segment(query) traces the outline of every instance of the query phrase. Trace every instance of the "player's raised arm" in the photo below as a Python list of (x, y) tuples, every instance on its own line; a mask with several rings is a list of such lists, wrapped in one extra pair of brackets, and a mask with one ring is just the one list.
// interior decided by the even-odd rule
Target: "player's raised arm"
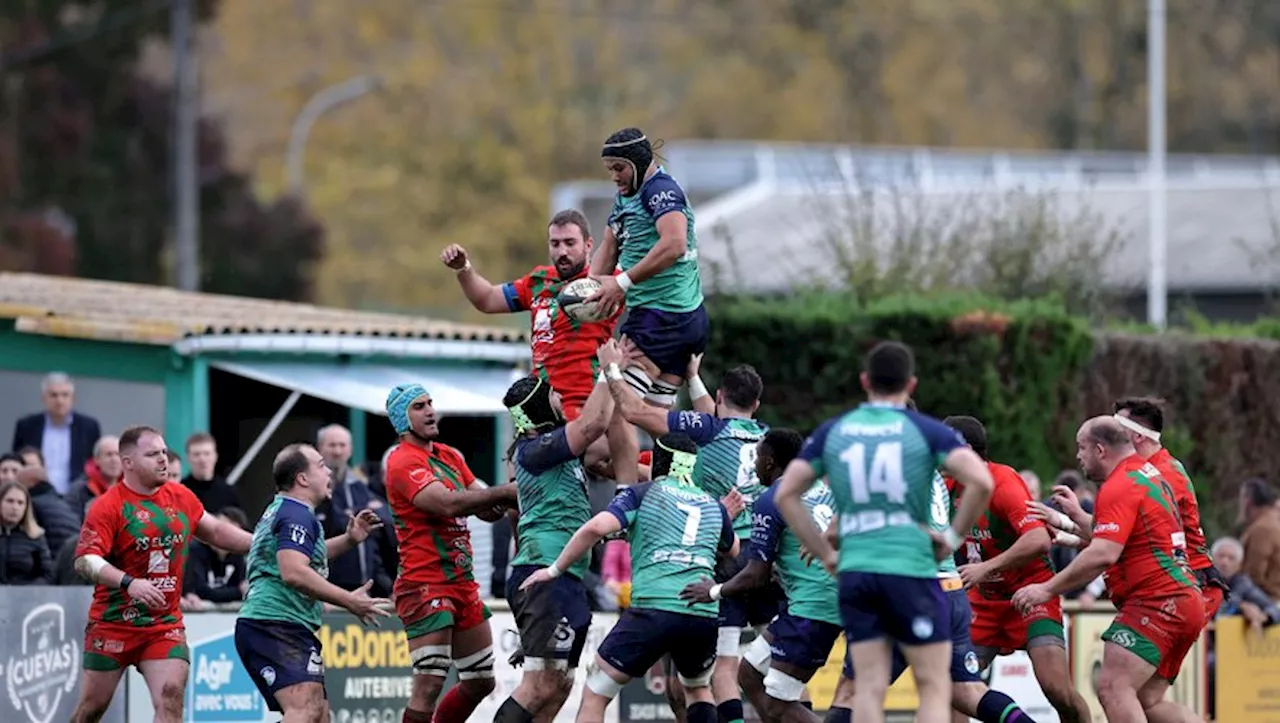
[(325, 539), (326, 548), (329, 559), (334, 559), (344, 554), (366, 540), (372, 532), (381, 528), (383, 524), (377, 513), (370, 509), (363, 509), (358, 514), (350, 516), (344, 533)]
[(683, 189), (670, 177), (660, 176), (654, 178), (640, 190), (646, 195), (643, 200), (644, 208), (653, 219), (659, 234), (659, 240), (639, 262), (627, 270), (625, 275), (632, 284), (642, 282), (676, 264), (688, 250), (688, 219), (685, 213), (689, 207)]
[(611, 276), (617, 267), (619, 260), (619, 248), (616, 236), (611, 228), (606, 226), (603, 237), (590, 261), (589, 275), (593, 277)]
[(488, 281), (474, 269), (465, 248), (457, 244), (451, 244), (445, 248), (441, 255), (441, 262), (455, 271), (458, 282), (465, 296), (475, 309), (487, 314), (496, 314), (511, 313), (524, 310), (514, 283), (510, 283), (499, 286)]
[[(450, 490), (444, 483), (427, 483), (413, 498), (414, 506), (427, 513), (443, 517), (463, 517), (491, 511), (494, 507), (514, 505), (517, 501), (517, 485), (502, 485), (480, 489)], [(432, 472), (424, 467), (420, 470), (426, 475), (435, 476)]]
[(696, 354), (691, 357), (686, 374), (686, 377), (691, 404), (695, 412), (708, 415), (714, 415), (716, 411), (715, 397), (710, 393), (701, 379), (699, 373), (703, 354)]
[[(648, 404), (643, 399), (641, 394), (637, 394), (636, 386), (627, 379), (627, 374), (634, 374), (637, 368), (628, 366), (626, 356), (620, 346), (611, 342), (599, 348), (598, 357), (607, 377), (609, 391), (620, 412), (626, 421), (642, 429), (655, 439), (671, 431), (668, 425), (668, 410)], [(632, 380), (647, 389), (650, 379)], [(622, 371), (624, 367), (628, 367), (626, 372)]]
[[(568, 445), (574, 456), (581, 456), (593, 442), (605, 434), (614, 411), (614, 399), (605, 378), (602, 373), (586, 402), (579, 416), (566, 425), (565, 434)], [(600, 347), (601, 350), (616, 343), (611, 340)]]

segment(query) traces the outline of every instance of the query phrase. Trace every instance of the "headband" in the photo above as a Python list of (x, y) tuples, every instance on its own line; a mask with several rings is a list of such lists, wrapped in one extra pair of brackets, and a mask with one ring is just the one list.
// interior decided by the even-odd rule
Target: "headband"
[(531, 431), (535, 431), (539, 425), (535, 424), (523, 407), (539, 390), (543, 383), (541, 377), (536, 377), (536, 382), (535, 386), (526, 397), (516, 404), (507, 408), (513, 421), (514, 429), (517, 434), (525, 434)]
[(602, 158), (622, 160), (631, 166), (633, 173), (631, 191), (638, 189), (642, 180), (642, 174), (646, 172), (653, 159), (653, 150), (646, 136), (642, 135), (638, 138), (625, 141), (620, 141), (604, 144), (601, 154)]
[(1117, 414), (1112, 417), (1120, 426), (1134, 433), (1147, 438), (1153, 441), (1159, 442), (1161, 437), (1161, 433), (1147, 428), (1131, 419)]
[(409, 431), (408, 408), (415, 401), (429, 395), (424, 386), (416, 383), (400, 384), (392, 389), (386, 400), (386, 413), (397, 434), (404, 434)]
[(684, 451), (671, 449), (660, 441), (656, 442), (658, 447), (671, 454), (672, 458), (669, 471), (667, 476), (681, 481), (686, 484), (691, 484), (693, 471), (697, 460), (697, 454)]

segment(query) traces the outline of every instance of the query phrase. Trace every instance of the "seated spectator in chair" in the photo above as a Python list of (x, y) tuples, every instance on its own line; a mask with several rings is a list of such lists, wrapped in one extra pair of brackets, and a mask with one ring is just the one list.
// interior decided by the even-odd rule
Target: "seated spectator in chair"
[(1280, 606), (1266, 595), (1243, 571), (1244, 547), (1238, 540), (1228, 537), (1217, 539), (1213, 544), (1211, 551), (1214, 564), (1230, 587), (1227, 599), (1219, 611), (1218, 615), (1242, 615), (1256, 630), (1280, 622)]
[(29, 492), (25, 486), (18, 482), (8, 482), (0, 486), (0, 585), (47, 585), (53, 583), (53, 562), (43, 529), (36, 523)]
[[(231, 553), (208, 545), (198, 540), (192, 540), (185, 572), (182, 603), (183, 610), (198, 610), (208, 608), (211, 604), (243, 601), (248, 589), (245, 556)], [(218, 517), (247, 531), (251, 531), (246, 514), (238, 508), (228, 507), (218, 513)]]
[(26, 465), (22, 457), (13, 453), (7, 453), (0, 456), (0, 484), (4, 484), (18, 481), (18, 473)]
[(74, 483), (64, 498), (72, 510), (83, 522), (88, 505), (121, 479), (123, 468), (119, 451), (119, 438), (112, 435), (105, 435), (96, 442), (93, 448), (93, 456), (84, 466), (84, 472)]
[(191, 435), (186, 442), (185, 449), (190, 473), (181, 480), (198, 498), (208, 513), (216, 514), (226, 507), (242, 508), (236, 491), (224, 478), (216, 473), (218, 455), (216, 442), (210, 434), (201, 432)]
[(183, 477), (182, 470), (182, 459), (174, 450), (167, 450), (168, 461), (167, 472), (167, 480), (180, 483)]
[(82, 521), (63, 498), (53, 487), (48, 480), (47, 473), (43, 465), (43, 458), (38, 450), (28, 447), (18, 452), (28, 464), (18, 472), (18, 481), (27, 488), (37, 524), (44, 529), (48, 545), (50, 550), (60, 550), (64, 542), (78, 537)]

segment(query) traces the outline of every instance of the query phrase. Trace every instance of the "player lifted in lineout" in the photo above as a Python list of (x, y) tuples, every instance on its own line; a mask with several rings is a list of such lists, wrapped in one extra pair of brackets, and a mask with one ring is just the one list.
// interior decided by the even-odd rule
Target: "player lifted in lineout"
[[(641, 397), (658, 406), (672, 408), (691, 357), (704, 351), (709, 331), (699, 274), (694, 216), (681, 186), (655, 162), (653, 146), (641, 130), (631, 127), (612, 134), (603, 145), (602, 160), (618, 190), (601, 245), (591, 260), (591, 276), (602, 284), (600, 289), (586, 300), (610, 315), (625, 304), (628, 312), (619, 328), (658, 369), (658, 377), (652, 377), (636, 364), (622, 370), (627, 383)], [(634, 434), (616, 435), (630, 443), (625, 449), (610, 434), (615, 476), (621, 484), (637, 480), (638, 447)], [(619, 265), (624, 272), (614, 276)]]
[[(441, 255), (442, 262), (455, 271), (464, 294), (473, 307), (486, 314), (529, 312), (533, 371), (562, 396), (565, 420), (572, 421), (578, 417), (592, 389), (597, 371), (595, 353), (600, 344), (611, 338), (621, 309), (617, 309), (601, 322), (577, 322), (562, 311), (557, 300), (567, 282), (587, 278), (587, 266), (594, 244), (588, 221), (580, 211), (569, 209), (557, 212), (551, 219), (548, 228), (549, 265), (538, 266), (521, 278), (499, 285), (491, 283), (476, 270), (466, 249), (456, 244), (446, 247)], [(603, 436), (586, 453), (586, 465), (593, 471), (603, 472), (600, 466), (611, 455)], [(625, 443), (622, 434), (610, 434), (608, 439)], [(629, 432), (618, 418), (614, 425)]]
[(1192, 723), (1203, 720), (1185, 707), (1164, 697), (1204, 625), (1205, 603), (1187, 559), (1184, 534), (1174, 490), (1151, 463), (1136, 453), (1125, 429), (1112, 416), (1088, 419), (1077, 432), (1077, 456), (1085, 475), (1096, 481), (1102, 481), (1092, 521), (1078, 506), (1063, 505), (1064, 512), (1072, 518), (1084, 550), (1066, 567), (1047, 582), (1029, 585), (1015, 592), (1012, 603), (1025, 612), (1071, 590), (1082, 587), (1104, 570), (1117, 615), (1103, 635), (1104, 651), (1097, 696), (1110, 723), (1142, 723), (1148, 721)]
[[(703, 603), (719, 600), (723, 602), (769, 586), (775, 569), (786, 595), (786, 606), (748, 649), (739, 667), (738, 678), (742, 691), (766, 720), (794, 723), (812, 722), (819, 720), (802, 701), (806, 683), (826, 662), (841, 631), (838, 592), (835, 580), (823, 569), (802, 558), (799, 540), (788, 528), (775, 506), (773, 484), (801, 448), (804, 438), (794, 430), (771, 429), (756, 446), (755, 464), (757, 478), (766, 489), (753, 504), (753, 524), (746, 566), (722, 585), (705, 580), (685, 588), (682, 598)], [(834, 504), (828, 484), (820, 480), (801, 498), (815, 528), (825, 530), (833, 517)]]
[[(1064, 723), (1086, 723), (1091, 719), (1087, 704), (1072, 685), (1064, 632), (1061, 600), (1058, 596), (1024, 613), (1010, 603), (1014, 592), (1027, 584), (1047, 582), (1054, 573), (1048, 554), (1051, 544), (1050, 533), (1028, 508), (1032, 498), (1024, 479), (1011, 467), (989, 461), (987, 430), (979, 420), (970, 416), (952, 416), (944, 422), (960, 433), (972, 450), (985, 460), (995, 485), (989, 508), (981, 515), (966, 540), (964, 556), (966, 564), (959, 568), (972, 609), (971, 639), (984, 670), (999, 655), (1025, 649), (1030, 659), (1038, 684)], [(963, 494), (948, 480), (948, 486), (957, 499)]]
[[(526, 590), (559, 578), (605, 537), (625, 531), (630, 543), (633, 575), (631, 603), (599, 646), (593, 671), (588, 677), (576, 723), (602, 723), (608, 704), (631, 679), (643, 676), (663, 655), (669, 655), (687, 691), (689, 723), (717, 723), (717, 713), (709, 685), (715, 658), (717, 606), (713, 603), (689, 605), (679, 594), (689, 584), (712, 574), (718, 554), (737, 552), (738, 542), (728, 515), (721, 504), (691, 483), (697, 447), (686, 435), (675, 433), (657, 439), (653, 457), (653, 482), (634, 485), (620, 492), (606, 509), (577, 531), (553, 564), (534, 573), (521, 585)], [(622, 379), (618, 364), (608, 366), (609, 379)]]
[(72, 718), (73, 723), (98, 722), (106, 711), (126, 668), (133, 665), (144, 678), (154, 706), (154, 720), (160, 723), (179, 723), (182, 719), (190, 656), (180, 606), (182, 583), (192, 535), (209, 545), (243, 555), (250, 550), (251, 535), (213, 515), (208, 515), (195, 495), (183, 485), (168, 480), (168, 453), (164, 438), (153, 428), (143, 426), (126, 429), (118, 440), (124, 476), (89, 507), (75, 552), (74, 570), (95, 585), (83, 653), (83, 674), (80, 698)]
[[(588, 593), (582, 581), (589, 560), (582, 558), (551, 583), (522, 590), (523, 581), (538, 570), (551, 565), (573, 536), (591, 517), (586, 478), (579, 458), (593, 442), (604, 434), (613, 412), (613, 402), (602, 372), (580, 415), (566, 423), (562, 395), (538, 375), (515, 381), (504, 398), (517, 435), (509, 457), (513, 463), (520, 498), (516, 550), (507, 584), (507, 596), (520, 636), (524, 671), (519, 685), (501, 706), (494, 720), (500, 723), (522, 723), (554, 719), (572, 690), (574, 675), (590, 630), (591, 616)], [(602, 358), (616, 343), (612, 339), (598, 349)]]
[[(490, 522), (498, 519), (517, 502), (516, 485), (488, 487), (474, 476), (460, 452), (438, 441), (439, 430), (430, 394), (420, 384), (402, 384), (391, 390), (386, 401), (387, 415), (401, 440), (387, 459), (386, 484), (401, 556), (401, 567), (393, 591), (396, 612), (405, 627), (414, 674), (411, 695), (402, 720), (407, 723), (442, 723), (463, 723), (494, 687), (492, 634), (488, 620), (490, 612), (481, 600), (473, 572), (472, 546), (465, 518), (474, 515)], [(457, 664), (459, 683), (436, 704), (451, 666)]]
[[(641, 402), (627, 388), (623, 381), (610, 381), (610, 389), (623, 417), (655, 438), (674, 431), (688, 435), (700, 447), (693, 477), (694, 484), (730, 509), (737, 537), (744, 543), (752, 536), (751, 506), (763, 491), (756, 474), (756, 447), (769, 428), (754, 418), (763, 392), (763, 383), (757, 372), (747, 364), (727, 370), (713, 399), (699, 378), (700, 355), (694, 355), (686, 369), (694, 411), (673, 411)], [(738, 668), (741, 657), (740, 643), (743, 627), (767, 625), (777, 614), (783, 591), (773, 584), (719, 601), (719, 632), (713, 690), (724, 723), (740, 723), (744, 716), (738, 683)], [(725, 583), (748, 564), (745, 553), (734, 560), (727, 560), (717, 571), (716, 581)], [(638, 362), (646, 368), (652, 361), (642, 357)], [(624, 338), (623, 349), (633, 343), (628, 336)], [(668, 681), (674, 691), (679, 681)], [(622, 356), (610, 360), (622, 363)]]
[(323, 528), (314, 513), (316, 506), (332, 497), (331, 472), (318, 451), (308, 444), (293, 444), (284, 448), (273, 461), (272, 472), (277, 493), (255, 528), (247, 565), (249, 589), (235, 627), (235, 644), (240, 659), (272, 711), (283, 712), (283, 723), (322, 723), (329, 720), (321, 642), (317, 637), (324, 602), (346, 609), (367, 624), (388, 613), (389, 600), (368, 597), (371, 580), (353, 592), (344, 590), (328, 582), (328, 561), (355, 547), (383, 524), (377, 514), (368, 508), (350, 517), (345, 533), (325, 540)]
[[(819, 426), (784, 473), (774, 500), (790, 530), (834, 573), (839, 572), (841, 615), (857, 682), (852, 718), (860, 723), (883, 723), (895, 640), (913, 669), (920, 700), (917, 722), (948, 723), (950, 716), (951, 613), (938, 578), (938, 562), (958, 548), (990, 498), (993, 483), (985, 464), (956, 433), (937, 420), (904, 408), (917, 383), (911, 349), (897, 342), (881, 342), (869, 352), (860, 379), (870, 401)], [(927, 531), (936, 469), (940, 466), (967, 489), (950, 527), (942, 534)], [(827, 476), (839, 515), (839, 548), (838, 553), (813, 524), (802, 497), (821, 476)]]

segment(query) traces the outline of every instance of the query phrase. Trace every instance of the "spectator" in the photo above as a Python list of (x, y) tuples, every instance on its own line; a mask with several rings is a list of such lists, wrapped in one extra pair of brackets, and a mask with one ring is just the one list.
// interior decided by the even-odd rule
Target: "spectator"
[[(390, 597), (393, 580), (389, 571), (398, 566), (398, 556), (393, 539), (394, 522), (386, 503), (371, 492), (361, 477), (350, 468), (351, 447), (351, 434), (341, 425), (331, 425), (321, 429), (317, 436), (317, 449), (333, 473), (330, 499), (323, 502), (316, 508), (316, 516), (323, 526), (327, 537), (343, 534), (351, 517), (366, 508), (375, 511), (384, 522), (383, 528), (339, 557), (330, 560), (329, 581), (345, 590), (354, 590), (369, 580), (374, 580), (372, 595)], [(397, 555), (390, 564), (386, 555)]]
[(200, 432), (190, 436), (186, 442), (185, 448), (190, 474), (180, 480), (198, 497), (207, 512), (217, 514), (227, 507), (241, 507), (238, 496), (235, 491), (224, 478), (216, 474), (218, 455), (216, 441), (209, 433)]
[(18, 481), (18, 472), (26, 465), (22, 457), (14, 453), (7, 453), (0, 456), (0, 484), (4, 484)]
[[(210, 604), (242, 601), (248, 589), (246, 574), (246, 561), (244, 556), (214, 547), (192, 539), (185, 573), (182, 604), (183, 610), (198, 610), (210, 607)], [(218, 513), (218, 517), (249, 532), (247, 515), (237, 507), (227, 507)]]
[(1243, 560), (1243, 571), (1272, 600), (1280, 599), (1280, 510), (1276, 509), (1277, 493), (1267, 482), (1260, 478), (1251, 478), (1242, 483), (1239, 496), (1239, 520), (1246, 528), (1241, 539), (1244, 551)]
[(1230, 589), (1227, 599), (1219, 611), (1219, 615), (1242, 615), (1257, 629), (1280, 622), (1280, 607), (1263, 592), (1243, 571), (1244, 548), (1240, 541), (1229, 537), (1219, 539), (1213, 543), (1211, 552), (1215, 566), (1229, 585)]
[(1023, 480), (1033, 500), (1038, 501), (1042, 500), (1042, 483), (1039, 477), (1033, 470), (1025, 469), (1018, 473)]
[(91, 502), (120, 480), (122, 476), (122, 464), (119, 452), (119, 438), (112, 435), (105, 435), (96, 442), (93, 449), (93, 457), (84, 465), (84, 473), (72, 486), (64, 498), (72, 510), (83, 523), (86, 509)]
[(172, 450), (167, 450), (168, 461), (167, 474), (167, 480), (174, 482), (181, 482), (182, 478), (182, 460), (180, 456)]
[(18, 481), (28, 489), (36, 522), (45, 532), (49, 550), (60, 550), (64, 542), (77, 538), (81, 525), (81, 519), (48, 481), (39, 451), (26, 447), (20, 454), (29, 462), (18, 474)]
[(65, 494), (69, 489), (72, 481), (89, 459), (93, 445), (102, 436), (98, 421), (91, 417), (74, 412), (74, 385), (70, 377), (61, 373), (52, 373), (45, 377), (41, 385), (44, 411), (19, 419), (15, 427), (12, 449), (17, 450), (27, 446), (40, 450), (45, 461), (47, 480), (58, 494)]
[(53, 563), (43, 529), (36, 523), (29, 493), (25, 486), (16, 481), (0, 485), (0, 572), (0, 585), (39, 585), (53, 583)]

